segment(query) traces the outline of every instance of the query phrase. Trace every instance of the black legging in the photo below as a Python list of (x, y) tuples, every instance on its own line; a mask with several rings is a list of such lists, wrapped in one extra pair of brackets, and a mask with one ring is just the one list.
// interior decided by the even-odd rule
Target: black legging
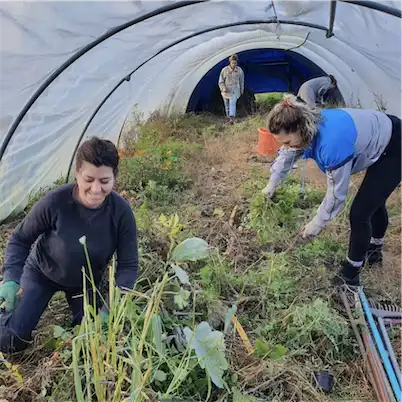
[(370, 243), (371, 237), (380, 239), (384, 237), (388, 226), (388, 215), (386, 207), (386, 202), (388, 198), (401, 182), (401, 120), (395, 116), (390, 116), (393, 125), (392, 134), (390, 142), (378, 161), (368, 168), (364, 179), (353, 202), (350, 213), (350, 221), (351, 229), (348, 258), (354, 261), (364, 261), (365, 256)]

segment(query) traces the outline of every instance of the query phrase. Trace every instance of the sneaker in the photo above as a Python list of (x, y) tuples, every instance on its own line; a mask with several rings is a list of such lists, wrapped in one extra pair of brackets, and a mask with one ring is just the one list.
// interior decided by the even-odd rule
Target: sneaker
[(382, 245), (380, 245), (370, 244), (370, 245), (366, 254), (366, 257), (368, 262), (368, 266), (371, 267), (376, 264), (381, 265), (382, 265), (383, 260)]
[(342, 266), (337, 275), (331, 280), (331, 284), (336, 287), (339, 287), (343, 285), (354, 286), (360, 286), (360, 274), (361, 268), (355, 267), (347, 261), (345, 261)]

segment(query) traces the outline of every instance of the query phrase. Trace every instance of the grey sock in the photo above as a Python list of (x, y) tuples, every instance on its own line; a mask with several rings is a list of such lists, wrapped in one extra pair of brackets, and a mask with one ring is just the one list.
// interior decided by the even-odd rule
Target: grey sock
[(363, 261), (354, 261), (352, 260), (348, 257), (347, 257), (347, 261), (354, 267), (358, 268), (362, 266), (363, 265)]
[(379, 246), (383, 245), (383, 238), (372, 238), (371, 237), (370, 244), (374, 245), (378, 245)]

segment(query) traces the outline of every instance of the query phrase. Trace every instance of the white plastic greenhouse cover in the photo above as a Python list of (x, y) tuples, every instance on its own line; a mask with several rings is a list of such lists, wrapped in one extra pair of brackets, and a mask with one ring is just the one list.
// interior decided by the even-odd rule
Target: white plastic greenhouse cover
[[(26, 206), (30, 192), (51, 184), (62, 175), (66, 175), (75, 148), (90, 117), (121, 79), (162, 49), (183, 38), (201, 31), (228, 24), (238, 25), (214, 30), (194, 36), (162, 52), (140, 68), (109, 97), (88, 127), (84, 137), (98, 135), (116, 141), (124, 121), (133, 108), (146, 116), (157, 108), (168, 113), (185, 111), (192, 92), (199, 81), (213, 66), (234, 52), (263, 48), (294, 49), (328, 73), (337, 76), (340, 89), (349, 104), (360, 104), (366, 108), (375, 108), (375, 97), (380, 95), (386, 106), (387, 112), (401, 116), (401, 21), (399, 17), (358, 5), (337, 1), (332, 37), (327, 38), (325, 30), (299, 25), (272, 23), (274, 19), (314, 24), (329, 28), (331, 2), (327, 1), (220, 1), (190, 2), (154, 1), (72, 2), (1, 1), (0, 6), (1, 52), (0, 148), (9, 140), (0, 162), (0, 222)], [(106, 39), (74, 61), (51, 82), (25, 113), (17, 126), (13, 127), (22, 110), (46, 79), (79, 50), (114, 28), (163, 7), (172, 7), (181, 3), (193, 3), (155, 15), (122, 30)], [(400, 1), (383, 1), (380, 3), (401, 10)], [(242, 21), (271, 21), (267, 23), (241, 25)]]

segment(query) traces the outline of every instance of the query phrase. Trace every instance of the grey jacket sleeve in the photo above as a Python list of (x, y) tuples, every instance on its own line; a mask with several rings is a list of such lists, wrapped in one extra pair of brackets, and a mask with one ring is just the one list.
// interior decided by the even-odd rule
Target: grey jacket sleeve
[(319, 227), (323, 228), (343, 210), (345, 200), (348, 192), (352, 168), (353, 160), (350, 160), (349, 162), (337, 169), (331, 171), (327, 171), (327, 192), (317, 212), (317, 215), (313, 218), (312, 222)]
[(294, 164), (303, 154), (304, 150), (300, 149), (296, 149), (286, 148), (281, 147), (279, 151), (279, 155), (275, 160), (270, 169), (271, 176), (270, 174), (269, 186), (274, 189), (278, 185), (280, 181), (288, 175), (292, 168)]

